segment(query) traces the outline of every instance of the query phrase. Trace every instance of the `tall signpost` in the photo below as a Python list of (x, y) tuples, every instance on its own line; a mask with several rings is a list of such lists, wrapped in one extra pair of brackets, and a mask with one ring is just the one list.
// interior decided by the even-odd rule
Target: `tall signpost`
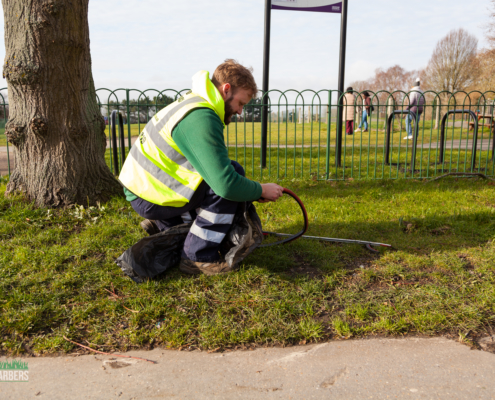
[[(339, 100), (344, 91), (345, 69), (346, 45), (348, 0), (265, 0), (265, 29), (264, 52), (263, 75), (263, 92), (264, 96), (262, 115), (262, 141), (261, 158), (262, 168), (266, 167), (266, 163), (268, 127), (268, 114), (269, 102), (267, 93), (269, 89), (269, 67), (270, 45), (271, 9), (279, 10), (298, 11), (305, 11), (331, 13), (341, 13), (341, 30), (340, 51), (339, 74), (338, 88), (339, 92)], [(339, 102), (337, 127), (336, 162), (337, 166), (341, 167), (342, 141), (342, 115), (343, 111), (341, 99)], [(329, 123), (330, 117), (326, 122)], [(329, 106), (329, 114), (331, 110)]]
[(348, 0), (343, 0), (342, 3), (341, 26), (340, 51), (339, 64), (339, 79), (338, 83), (339, 97), (339, 102), (337, 122), (336, 141), (336, 166), (341, 168), (342, 150), (343, 118), (343, 98), (345, 78), (346, 43), (347, 26), (347, 22)]
[(265, 37), (263, 65), (263, 84), (262, 88), (264, 97), (262, 103), (267, 105), (262, 108), (262, 132), (261, 155), (262, 168), (266, 167), (267, 150), (268, 122), (268, 111), (269, 99), (267, 94), (269, 89), (269, 70), (270, 48), (270, 36), (271, 14), (271, 6), (272, 0), (265, 0), (265, 29), (264, 33)]

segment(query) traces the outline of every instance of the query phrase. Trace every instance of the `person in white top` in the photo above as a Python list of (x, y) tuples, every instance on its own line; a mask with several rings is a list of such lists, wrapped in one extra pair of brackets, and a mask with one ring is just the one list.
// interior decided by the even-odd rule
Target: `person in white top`
[[(424, 110), (425, 98), (423, 91), (420, 88), (420, 78), (417, 78), (415, 85), (411, 90), (409, 96), (409, 105), (406, 109), (414, 114), (415, 126), (415, 132), (419, 132), (416, 125), (420, 118), (419, 118)], [(413, 119), (412, 114), (408, 114), (405, 116), (406, 120), (406, 130), (408, 135), (402, 139), (409, 140), (413, 139), (412, 127), (411, 123)]]

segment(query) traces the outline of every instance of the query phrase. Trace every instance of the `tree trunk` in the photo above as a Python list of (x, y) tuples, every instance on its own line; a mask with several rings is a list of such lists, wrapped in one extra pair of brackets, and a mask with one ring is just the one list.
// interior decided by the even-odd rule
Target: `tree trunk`
[(91, 60), (89, 47), (88, 0), (2, 0), (4, 14), (6, 54), (3, 73), (8, 83), (9, 105), (9, 119), (6, 126), (7, 140), (13, 145), (16, 163), (5, 194), (20, 192), (39, 206), (65, 206), (75, 203), (87, 205), (106, 200), (113, 194), (122, 193), (120, 186), (105, 163), (106, 138), (104, 133), (105, 125), (96, 101), (96, 95), (91, 70)]
[[(387, 129), (388, 121), (388, 117), (395, 111), (395, 107), (396, 105), (394, 96), (391, 96), (388, 98), (387, 105), (385, 108), (386, 110), (385, 117), (384, 128), (382, 129), (386, 130)], [(394, 131), (394, 127), (392, 124), (392, 128), (391, 130), (392, 132)]]
[(439, 129), (440, 123), (440, 121), (442, 117), (442, 95), (439, 95), (436, 99), (436, 104), (437, 102), (436, 109), (435, 124), (434, 129)]

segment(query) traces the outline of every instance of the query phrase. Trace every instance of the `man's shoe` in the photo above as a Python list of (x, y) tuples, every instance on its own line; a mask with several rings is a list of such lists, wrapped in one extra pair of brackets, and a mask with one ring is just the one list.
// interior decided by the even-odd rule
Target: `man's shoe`
[(144, 219), (140, 224), (140, 225), (146, 233), (151, 236), (152, 235), (159, 233), (160, 231), (154, 220)]
[(361, 128), (358, 128), (354, 131), (356, 132), (360, 132), (361, 130)]
[(413, 138), (413, 136), (411, 135), (407, 136), (406, 136), (402, 139), (405, 140), (412, 140)]
[(198, 274), (202, 273), (206, 275), (211, 275), (224, 274), (232, 271), (236, 269), (230, 266), (224, 261), (219, 260), (215, 262), (196, 262), (186, 259), (182, 258), (180, 264), (179, 269), (183, 272), (189, 274)]

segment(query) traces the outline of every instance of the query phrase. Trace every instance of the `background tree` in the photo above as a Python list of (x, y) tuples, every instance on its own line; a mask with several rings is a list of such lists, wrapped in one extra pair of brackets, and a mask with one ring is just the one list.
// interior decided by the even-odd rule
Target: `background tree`
[(372, 79), (367, 79), (369, 80), (362, 80), (354, 81), (349, 84), (350, 88), (351, 86), (355, 92), (361, 93), (366, 90), (371, 90), (372, 84)]
[[(482, 92), (491, 91), (495, 91), (495, 48), (491, 48), (489, 49), (484, 49), (480, 51), (477, 57), (479, 73), (477, 76), (477, 81), (473, 88), (478, 90)], [(492, 93), (491, 97), (494, 95)]]
[(408, 92), (414, 82), (412, 82), (417, 76), (417, 71), (408, 71), (399, 65), (395, 65), (385, 70), (380, 68), (375, 71), (375, 76), (372, 83), (373, 88), (377, 91), (383, 90), (392, 93), (396, 91), (401, 91)]
[[(245, 121), (252, 122), (261, 122), (262, 114), (261, 109), (262, 111), (262, 106), (263, 102), (262, 98), (254, 98), (249, 101), (249, 103), (244, 106), (243, 116)], [(268, 110), (268, 114), (272, 113), (271, 112), (271, 108), (269, 106)]]
[[(478, 70), (477, 53), (478, 40), (475, 36), (470, 34), (465, 29), (461, 29), (453, 30), (437, 43), (431, 58), (427, 66), (424, 71), (425, 88), (439, 92), (445, 91), (453, 94), (459, 91), (464, 91), (470, 87), (475, 83)], [(442, 109), (451, 98), (450, 94), (443, 94), (437, 99), (438, 105), (435, 110), (436, 112), (436, 129), (438, 127), (442, 113)]]
[(383, 129), (386, 129), (388, 115), (392, 113), (396, 106), (400, 106), (407, 102), (407, 97), (403, 94), (409, 92), (418, 74), (418, 71), (408, 71), (404, 68), (398, 65), (395, 65), (385, 70), (380, 68), (375, 71), (375, 75), (372, 81), (372, 88), (375, 93), (378, 93), (377, 97), (381, 107), (378, 107), (378, 112), (384, 116), (384, 125)]
[(446, 36), (437, 43), (432, 56), (424, 72), (427, 87), (438, 92), (443, 91), (447, 91), (452, 93), (464, 90), (473, 84), (476, 78), (476, 60), (478, 39), (461, 28), (457, 30), (453, 30)]
[(88, 0), (2, 0), (5, 24), (5, 42), (6, 52), (3, 74), (8, 83), (9, 107), (9, 119), (5, 131), (8, 141), (13, 145), (16, 163), (5, 194), (19, 191), (40, 206), (63, 206), (75, 203), (86, 204), (107, 199), (113, 194), (122, 192), (119, 184), (105, 164), (106, 138), (104, 132), (105, 125), (97, 103), (91, 68), (88, 19)]
[(489, 22), (486, 26), (485, 36), (489, 44), (488, 49), (483, 49), (479, 52), (477, 57), (478, 65), (478, 73), (477, 80), (472, 89), (481, 91), (482, 92), (491, 91), (495, 90), (495, 0), (492, 0), (490, 9)]
[[(419, 73), (418, 71), (408, 71), (399, 65), (395, 65), (387, 69), (379, 68), (375, 70), (375, 75), (371, 78), (367, 80), (354, 82), (350, 85), (355, 90), (360, 92), (368, 90), (377, 94), (373, 100), (376, 105), (377, 112), (386, 117), (392, 111), (396, 105), (402, 105), (404, 98), (404, 94), (399, 92), (408, 93)], [(387, 122), (386, 118), (384, 120), (384, 130)], [(359, 104), (363, 101), (361, 98), (357, 100)], [(392, 98), (389, 94), (393, 94)], [(400, 91), (394, 94), (392, 93)]]
[(490, 19), (487, 25), (486, 26), (486, 38), (490, 44), (490, 48), (495, 48), (495, 0), (491, 0), (491, 4), (489, 17)]
[(167, 106), (173, 102), (174, 100), (172, 97), (168, 96), (165, 94), (160, 94), (162, 95), (155, 96), (153, 99), (153, 103), (157, 104), (159, 107), (161, 109)]

